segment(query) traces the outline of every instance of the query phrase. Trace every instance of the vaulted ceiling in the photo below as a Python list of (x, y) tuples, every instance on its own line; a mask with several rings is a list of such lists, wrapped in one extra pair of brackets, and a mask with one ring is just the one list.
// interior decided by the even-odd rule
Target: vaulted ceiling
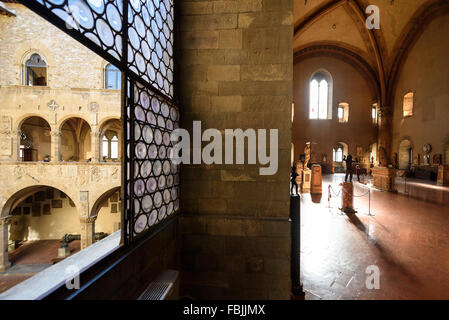
[[(295, 62), (310, 56), (331, 55), (342, 59), (358, 68), (374, 86), (377, 92), (381, 105), (391, 105), (396, 81), (401, 67), (406, 58), (409, 51), (429, 22), (437, 16), (449, 13), (449, 0), (377, 0), (373, 1), (361, 0), (294, 0), (294, 8), (295, 30), (294, 42)], [(364, 12), (371, 3), (377, 5), (380, 10), (380, 30), (370, 30), (366, 28), (365, 22), (368, 15)]]

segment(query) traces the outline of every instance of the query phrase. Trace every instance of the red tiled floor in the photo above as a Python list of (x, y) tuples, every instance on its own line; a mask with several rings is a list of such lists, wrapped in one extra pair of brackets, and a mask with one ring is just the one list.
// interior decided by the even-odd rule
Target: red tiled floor
[[(3, 273), (0, 273), (0, 292), (3, 292), (21, 282), (34, 275), (36, 271), (32, 272), (33, 271), (28, 272), (27, 270), (41, 270), (51, 265), (52, 263), (52, 259), (57, 258), (58, 254), (58, 249), (60, 246), (60, 240), (40, 240), (38, 241), (29, 241), (25, 243), (17, 249), (9, 254), (9, 259), (12, 265), (10, 269)], [(74, 240), (69, 245), (72, 255), (80, 250), (80, 240)], [(19, 266), (26, 266), (26, 268), (16, 268)]]
[[(52, 264), (52, 259), (57, 258), (58, 254), (58, 249), (60, 246), (60, 240), (40, 240), (38, 241), (28, 241), (18, 248), (9, 254), (9, 258), (10, 262), (14, 265), (21, 264)], [(74, 240), (69, 245), (72, 254), (78, 252), (80, 249), (80, 240)]]
[[(338, 193), (339, 189), (338, 185), (345, 177), (341, 175), (323, 176), (323, 195), (320, 203), (313, 203), (310, 195), (303, 195), (301, 212), (302, 222), (302, 244), (301, 269), (305, 291), (309, 291), (308, 298), (335, 299), (449, 299), (449, 207), (419, 200), (404, 195), (377, 191), (371, 192), (371, 213), (376, 216), (368, 216), (368, 196), (355, 198), (354, 205), (359, 212), (354, 217), (339, 213), (340, 198), (333, 198), (329, 209), (327, 198), (329, 184)], [(367, 277), (366, 268), (372, 264), (380, 268), (380, 290), (368, 290), (365, 284)], [(355, 182), (354, 195), (363, 195), (367, 190)]]

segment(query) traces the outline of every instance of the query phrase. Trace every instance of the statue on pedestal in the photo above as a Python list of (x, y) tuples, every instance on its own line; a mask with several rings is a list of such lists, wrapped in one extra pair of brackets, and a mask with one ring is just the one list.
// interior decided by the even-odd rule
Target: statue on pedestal
[(305, 152), (305, 156), (304, 169), (308, 168), (308, 165), (310, 161), (311, 155), (311, 143), (309, 142), (307, 142), (306, 145), (304, 152)]

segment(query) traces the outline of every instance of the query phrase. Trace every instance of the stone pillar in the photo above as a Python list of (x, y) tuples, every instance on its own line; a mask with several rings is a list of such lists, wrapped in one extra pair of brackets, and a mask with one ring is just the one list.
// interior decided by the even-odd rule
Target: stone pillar
[(350, 182), (344, 182), (340, 184), (342, 187), (342, 207), (340, 210), (346, 213), (357, 213), (354, 209), (353, 198), (353, 184)]
[[(378, 125), (379, 123), (378, 140), (378, 149), (383, 148), (385, 149), (387, 158), (386, 160), (388, 164), (391, 163), (391, 154), (392, 150), (391, 149), (392, 133), (391, 128), (392, 124), (392, 111), (390, 107), (386, 106), (382, 106), (379, 110), (379, 120)], [(379, 158), (379, 151), (378, 156)]]
[(95, 242), (95, 221), (97, 217), (95, 216), (93, 217), (84, 217), (80, 219), (81, 229), (81, 249), (83, 249), (89, 246)]
[(57, 162), (61, 161), (61, 154), (60, 150), (61, 138), (61, 131), (58, 129), (52, 129), (50, 134), (51, 136), (51, 162)]
[(101, 132), (100, 132), (94, 127), (92, 127), (91, 136), (91, 156), (92, 160), (90, 160), (94, 163), (96, 163), (100, 161), (100, 142)]
[(0, 272), (3, 272), (8, 269), (11, 265), (8, 258), (8, 246), (9, 232), (8, 227), (10, 223), (11, 222), (10, 217), (4, 217), (0, 218), (0, 250)]

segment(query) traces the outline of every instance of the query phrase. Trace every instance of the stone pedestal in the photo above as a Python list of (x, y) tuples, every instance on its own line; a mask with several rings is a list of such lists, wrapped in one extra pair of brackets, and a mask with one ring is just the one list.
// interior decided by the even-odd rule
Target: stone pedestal
[(310, 193), (311, 185), (311, 180), (312, 172), (310, 169), (306, 168), (303, 171), (303, 175), (301, 187), (301, 193), (306, 194), (306, 193)]
[(381, 190), (386, 191), (395, 192), (395, 181), (396, 171), (394, 168), (382, 167), (374, 167), (373, 169), (372, 167), (373, 183), (374, 187), (375, 187)]
[(64, 247), (66, 248), (58, 248), (58, 258), (64, 258), (70, 255), (70, 248), (68, 247)]
[(346, 213), (357, 213), (354, 209), (353, 198), (353, 184), (349, 182), (345, 182), (339, 185), (343, 186), (342, 187), (342, 207), (340, 210)]
[(322, 194), (322, 167), (319, 165), (313, 165), (312, 168), (311, 190), (311, 193), (314, 194)]
[(449, 166), (447, 165), (440, 165), (438, 170), (438, 174), (437, 185), (442, 186), (449, 186)]

